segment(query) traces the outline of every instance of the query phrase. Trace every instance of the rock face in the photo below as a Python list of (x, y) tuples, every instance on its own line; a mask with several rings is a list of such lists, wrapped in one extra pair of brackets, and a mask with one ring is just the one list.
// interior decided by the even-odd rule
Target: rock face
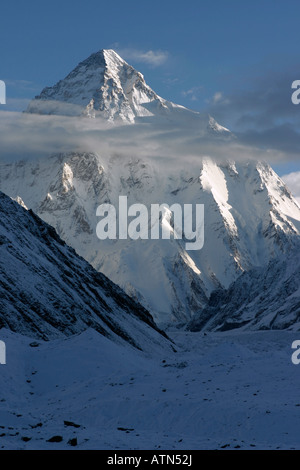
[(93, 328), (101, 334), (117, 342), (128, 343), (139, 349), (148, 350), (151, 344), (163, 344), (169, 349), (171, 344), (164, 333), (158, 329), (149, 313), (140, 305), (129, 297), (119, 288), (103, 275), (94, 270), (88, 263), (62, 241), (53, 228), (45, 223), (30, 210), (28, 211), (4, 194), (0, 192), (0, 298), (0, 326), (28, 336), (45, 339), (51, 339), (79, 333), (89, 328)]
[(272, 260), (267, 267), (256, 268), (244, 273), (226, 290), (213, 291), (207, 307), (190, 322), (186, 329), (193, 331), (207, 330), (212, 331), (224, 331), (238, 328), (242, 330), (249, 329), (255, 330), (274, 329), (285, 329), (300, 330), (300, 325), (300, 245), (289, 254)]

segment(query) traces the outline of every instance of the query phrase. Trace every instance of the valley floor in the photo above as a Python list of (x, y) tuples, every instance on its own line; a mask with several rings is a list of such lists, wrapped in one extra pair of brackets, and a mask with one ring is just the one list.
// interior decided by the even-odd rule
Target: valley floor
[(162, 353), (158, 349), (150, 357), (131, 348), (115, 344), (91, 330), (67, 339), (35, 343), (31, 339), (0, 329), (0, 339), (6, 342), (7, 365), (0, 365), (0, 449), (147, 449), (151, 450), (236, 449), (300, 449), (300, 367), (291, 362), (291, 343), (300, 337), (296, 332), (272, 331), (245, 333), (194, 333), (179, 331), (168, 332), (176, 344), (177, 353)]

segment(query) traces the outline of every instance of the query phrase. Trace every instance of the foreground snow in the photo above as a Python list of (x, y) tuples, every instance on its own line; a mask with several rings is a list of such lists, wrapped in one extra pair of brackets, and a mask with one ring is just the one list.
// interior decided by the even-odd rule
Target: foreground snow
[[(155, 349), (150, 356), (131, 347), (116, 344), (92, 330), (64, 339), (34, 343), (32, 339), (1, 329), (0, 336), (7, 346), (7, 364), (0, 367), (0, 449), (190, 449), (277, 449), (299, 448), (300, 402), (299, 396), (300, 367), (291, 363), (291, 343), (298, 338), (296, 332), (270, 331), (246, 333), (195, 333), (176, 331), (168, 332), (177, 344), (177, 353)], [(47, 442), (54, 436), (61, 436), (62, 442)]]

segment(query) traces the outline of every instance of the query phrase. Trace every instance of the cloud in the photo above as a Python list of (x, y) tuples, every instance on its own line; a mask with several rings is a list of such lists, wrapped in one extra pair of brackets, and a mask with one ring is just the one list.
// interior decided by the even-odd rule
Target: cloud
[(291, 191), (294, 196), (299, 204), (300, 206), (300, 171), (296, 172), (293, 172), (282, 176), (281, 178), (286, 184)]
[(193, 87), (187, 90), (182, 91), (182, 95), (185, 97), (189, 98), (192, 101), (198, 101), (200, 95), (203, 91), (203, 87), (201, 86), (195, 86), (197, 87)]
[(11, 79), (4, 79), (6, 86), (6, 106), (2, 110), (9, 111), (21, 111), (27, 108), (27, 106), (34, 95), (35, 95), (40, 91), (41, 87), (32, 81), (20, 79)]
[(189, 165), (197, 170), (203, 157), (210, 157), (218, 161), (230, 160), (243, 161), (252, 159), (268, 161), (272, 164), (276, 160), (283, 160), (287, 157), (281, 152), (268, 152), (261, 148), (243, 144), (230, 135), (215, 134), (208, 130), (208, 116), (202, 115), (188, 111), (184, 108), (179, 108), (174, 111), (175, 117), (167, 113), (165, 118), (140, 118), (135, 125), (121, 124), (112, 124), (101, 118), (91, 119), (80, 117), (54, 116), (12, 112), (0, 112), (0, 160), (9, 161), (46, 157), (54, 153), (69, 152), (95, 152), (107, 161), (116, 154), (129, 159), (133, 157), (152, 161), (155, 164), (167, 165), (168, 168), (181, 169)]
[(140, 63), (144, 63), (153, 67), (157, 67), (162, 65), (168, 60), (169, 54), (167, 51), (159, 50), (152, 50), (144, 51), (132, 48), (128, 48), (122, 49), (116, 48), (118, 53), (126, 60), (131, 60)]
[(223, 101), (223, 93), (221, 92), (216, 92), (213, 97), (212, 100), (213, 104), (215, 104), (219, 103)]
[(291, 84), (299, 75), (299, 70), (295, 67), (291, 67), (287, 70), (274, 70), (264, 75), (248, 77), (240, 82), (240, 87), (226, 93), (216, 91), (208, 103), (207, 112), (223, 125), (229, 128), (239, 137), (240, 141), (248, 145), (255, 145), (268, 149), (273, 149), (289, 153), (295, 156), (300, 154), (300, 107), (293, 104), (291, 100), (292, 92)]
[(5, 111), (22, 111), (27, 108), (27, 107), (31, 100), (30, 98), (11, 98), (9, 95), (7, 98), (6, 106), (5, 104), (5, 109), (2, 110)]

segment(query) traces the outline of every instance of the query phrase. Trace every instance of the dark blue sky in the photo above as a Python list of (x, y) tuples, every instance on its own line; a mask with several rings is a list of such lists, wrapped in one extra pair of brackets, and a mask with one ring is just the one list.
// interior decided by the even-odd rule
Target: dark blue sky
[(250, 143), (271, 147), (273, 143), (292, 156), (288, 168), (297, 169), (297, 153), (300, 149), (299, 126), (300, 107), (291, 104), (291, 82), (300, 78), (300, 56), (299, 52), (300, 34), (300, 0), (225, 0), (186, 1), (154, 0), (150, 2), (117, 0), (104, 2), (97, 0), (78, 1), (11, 0), (1, 4), (1, 61), (0, 78), (7, 82), (8, 109), (22, 109), (24, 98), (30, 98), (41, 91), (44, 86), (50, 86), (70, 72), (79, 62), (97, 50), (104, 48), (114, 48), (130, 63), (143, 73), (148, 84), (163, 97), (196, 110), (211, 110), (224, 126), (232, 128)]

